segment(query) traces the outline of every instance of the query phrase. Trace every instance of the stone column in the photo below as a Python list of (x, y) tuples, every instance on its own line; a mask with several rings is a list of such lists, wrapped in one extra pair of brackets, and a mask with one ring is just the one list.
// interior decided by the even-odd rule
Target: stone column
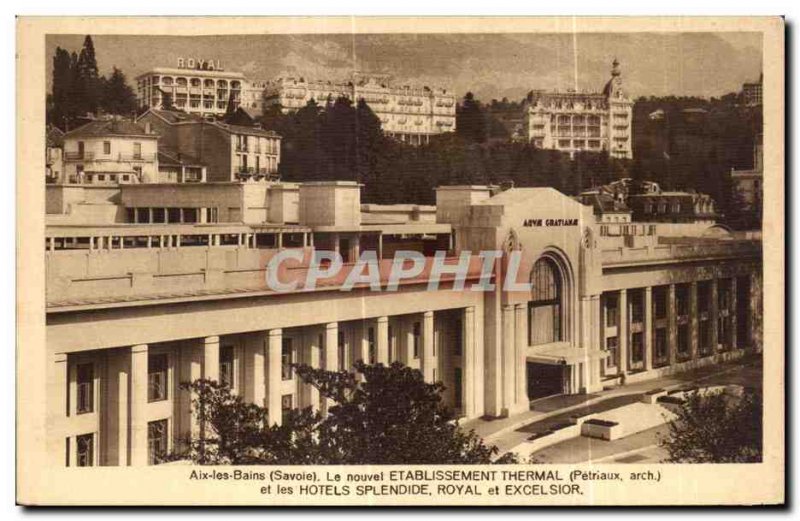
[[(48, 464), (54, 466), (64, 466), (66, 462), (65, 452), (66, 439), (65, 424), (68, 413), (67, 409), (68, 403), (68, 356), (64, 353), (56, 353), (47, 356), (47, 397), (46, 404), (47, 410), (46, 427)], [(72, 454), (69, 459), (73, 459)]]
[[(181, 348), (180, 355), (179, 369), (181, 373), (181, 381), (190, 383), (203, 378), (203, 351), (202, 346), (195, 342)], [(178, 397), (180, 404), (180, 417), (181, 427), (180, 437), (191, 436), (196, 439), (201, 435), (201, 427), (192, 401), (196, 398), (196, 394), (186, 389), (181, 389)]]
[(148, 466), (148, 425), (146, 412), (148, 401), (148, 344), (134, 345), (130, 349), (131, 363), (131, 377), (130, 388), (131, 392), (130, 407), (130, 461), (132, 466)]
[(627, 374), (629, 365), (628, 363), (629, 359), (628, 339), (629, 335), (627, 291), (626, 289), (619, 290), (618, 313), (618, 324), (619, 358), (619, 374), (623, 375)]
[(462, 352), (462, 391), (463, 407), (464, 415), (468, 418), (476, 417), (475, 384), (476, 375), (475, 344), (475, 311), (474, 307), (468, 307), (463, 309), (462, 316), (462, 337), (463, 341)]
[(219, 381), (219, 336), (208, 336), (203, 339), (203, 377), (207, 380), (212, 380)]
[(433, 382), (435, 378), (440, 380), (440, 375), (435, 375), (436, 361), (436, 357), (434, 353), (434, 311), (427, 311), (423, 313), (422, 338), (422, 346), (423, 350), (422, 357), (422, 366), (425, 382)]
[(698, 306), (698, 285), (697, 281), (692, 281), (690, 289), (690, 359), (695, 360), (699, 355), (699, 329)]
[(105, 413), (107, 418), (106, 427), (109, 431), (107, 438), (105, 465), (125, 466), (129, 464), (128, 454), (129, 408), (130, 397), (129, 392), (130, 362), (130, 353), (127, 348), (109, 350), (107, 373), (108, 377), (108, 383), (106, 389), (108, 396), (108, 408)]
[(369, 340), (368, 336), (369, 328), (373, 326), (367, 322), (363, 321), (358, 325), (357, 332), (358, 338), (356, 360), (361, 360), (365, 364), (369, 364)]
[(515, 353), (514, 368), (515, 394), (515, 412), (519, 412), (528, 408), (529, 401), (527, 397), (527, 375), (526, 371), (527, 349), (527, 304), (515, 304)]
[(711, 354), (717, 354), (719, 340), (718, 335), (718, 320), (719, 316), (718, 293), (718, 285), (716, 277), (711, 280), (711, 295), (710, 310), (711, 310), (709, 318), (711, 327)]
[(501, 415), (508, 415), (512, 414), (516, 386), (514, 374), (516, 361), (515, 350), (516, 341), (515, 336), (515, 323), (514, 306), (510, 305), (503, 305), (501, 313), (502, 329), (501, 347), (502, 373), (501, 382), (502, 396)]
[(377, 317), (375, 326), (376, 342), (376, 361), (385, 365), (389, 365), (389, 337), (388, 316)]
[(653, 289), (650, 285), (645, 288), (644, 309), (644, 352), (645, 370), (648, 371), (653, 369), (654, 354), (653, 329)]
[[(308, 347), (308, 362), (309, 366), (316, 369), (320, 369), (321, 349), (319, 334), (313, 330), (309, 336), (310, 340)], [(319, 410), (320, 406), (320, 401), (319, 390), (312, 385), (306, 384), (307, 392), (308, 405), (315, 411)]]
[(266, 332), (260, 332), (249, 338), (244, 350), (244, 367), (245, 389), (244, 400), (262, 407), (266, 406), (265, 400), (266, 392), (265, 365), (265, 348), (268, 337)]
[(668, 301), (667, 305), (668, 321), (668, 331), (667, 335), (668, 343), (668, 355), (669, 365), (671, 366), (676, 363), (677, 355), (677, 320), (676, 297), (676, 284), (670, 284), (668, 288)]
[[(339, 363), (338, 358), (338, 323), (334, 322), (325, 325), (325, 337), (324, 341), (325, 359), (325, 365), (324, 369), (328, 371), (338, 371), (338, 367)], [(323, 403), (323, 407), (326, 412), (334, 403), (330, 398), (326, 398)]]
[(749, 333), (750, 336), (749, 341), (751, 351), (755, 353), (762, 352), (763, 348), (762, 342), (763, 334), (762, 330), (763, 326), (760, 319), (763, 312), (762, 292), (761, 281), (758, 273), (754, 272), (750, 274), (749, 311), (749, 318), (750, 322)]
[(267, 349), (268, 367), (267, 392), (268, 420), (270, 425), (282, 423), (282, 408), (281, 404), (282, 392), (282, 329), (273, 329), (268, 331), (268, 345)]

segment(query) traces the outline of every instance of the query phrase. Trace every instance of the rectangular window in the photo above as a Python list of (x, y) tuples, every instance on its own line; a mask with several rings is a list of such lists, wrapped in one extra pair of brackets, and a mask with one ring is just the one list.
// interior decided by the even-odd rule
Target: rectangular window
[(616, 367), (618, 358), (618, 338), (615, 336), (606, 338), (606, 350), (610, 353), (606, 359), (606, 367)]
[(653, 289), (653, 294), (654, 314), (656, 319), (662, 319), (667, 317), (667, 293), (666, 288), (662, 287), (658, 287)]
[(711, 297), (711, 285), (709, 281), (703, 281), (698, 283), (697, 293), (697, 297), (698, 313), (706, 313), (710, 311)]
[(413, 327), (413, 358), (418, 359), (420, 356), (421, 332), (421, 324), (418, 322), (414, 322)]
[(168, 377), (167, 371), (168, 367), (168, 354), (149, 354), (148, 359), (148, 402), (162, 401), (168, 399), (168, 385), (167, 381)]
[(667, 343), (667, 332), (666, 328), (657, 328), (655, 335), (655, 359), (664, 361), (667, 357), (667, 352), (668, 348)]
[(369, 327), (368, 330), (367, 340), (368, 342), (368, 352), (369, 364), (376, 364), (376, 350), (375, 331), (373, 327)]
[(454, 396), (454, 408), (461, 408), (463, 404), (462, 373), (461, 368), (457, 367), (454, 370), (454, 380), (453, 384)]
[(233, 346), (223, 346), (220, 350), (219, 373), (220, 383), (225, 386), (232, 389), (235, 385), (234, 364), (234, 350)]
[(642, 291), (635, 291), (630, 294), (631, 323), (640, 323), (644, 321), (644, 300)]
[(111, 153), (111, 143), (108, 141), (104, 141), (103, 144), (103, 151), (104, 155), (110, 155)]
[(94, 433), (87, 434), (76, 436), (76, 466), (81, 467), (87, 467), (94, 466)]
[(71, 440), (68, 436), (65, 440), (65, 463), (68, 468), (70, 465), (70, 459), (71, 453), (70, 455), (71, 447)]
[(689, 314), (690, 302), (690, 288), (685, 285), (676, 285), (676, 310), (678, 316), (686, 316)]
[(614, 327), (618, 326), (618, 300), (616, 295), (606, 295), (606, 327)]
[(282, 417), (284, 424), (287, 420), (289, 414), (293, 408), (293, 395), (289, 394), (285, 395), (282, 395), (281, 400), (282, 413)]
[(160, 463), (168, 451), (168, 419), (159, 420), (148, 422), (148, 465), (154, 465)]
[(142, 148), (141, 143), (137, 142), (136, 141), (133, 145), (133, 151), (134, 159), (141, 159), (142, 157)]
[(461, 317), (455, 320), (454, 329), (453, 352), (454, 356), (462, 356), (463, 348), (463, 326)]
[(683, 324), (678, 326), (677, 337), (677, 349), (679, 354), (685, 356), (689, 354), (690, 350), (690, 332), (688, 324)]
[(711, 331), (710, 320), (704, 320), (699, 322), (699, 338), (700, 350), (702, 354), (706, 354), (710, 353), (712, 340), (711, 335)]
[(93, 412), (94, 398), (94, 366), (91, 362), (84, 364), (79, 364), (76, 369), (77, 377), (77, 394), (76, 413), (80, 414)]
[(631, 335), (631, 362), (634, 364), (638, 364), (644, 362), (644, 335), (642, 332), (638, 332)]
[(291, 365), (293, 362), (293, 358), (292, 339), (283, 337), (282, 340), (281, 370), (282, 380), (290, 380), (292, 377), (292, 369)]

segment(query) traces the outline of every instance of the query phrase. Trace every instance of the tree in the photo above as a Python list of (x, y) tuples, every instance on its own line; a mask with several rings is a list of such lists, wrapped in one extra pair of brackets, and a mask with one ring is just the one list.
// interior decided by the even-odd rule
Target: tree
[(236, 101), (235, 94), (234, 96), (235, 91), (231, 90), (227, 103), (226, 107), (226, 111), (223, 117), (223, 119), (227, 120), (233, 117), (239, 104)]
[[(300, 379), (318, 389), (320, 396), (333, 402), (326, 415), (308, 409), (292, 411), (284, 416), (282, 426), (268, 426), (268, 411), (261, 406), (245, 403), (240, 396), (232, 395), (228, 388), (207, 380), (198, 380), (187, 386), (195, 393), (193, 408), (202, 427), (199, 435), (187, 442), (187, 452), (173, 456), (190, 457), (195, 463), (206, 464), (464, 464), (491, 463), (499, 450), (493, 446), (489, 447), (473, 432), (464, 432), (458, 425), (454, 413), (441, 402), (442, 383), (426, 384), (420, 371), (406, 367), (400, 363), (367, 365), (360, 361), (354, 365), (355, 373), (325, 371), (304, 365), (294, 366)], [(495, 462), (508, 463), (517, 461), (513, 455), (504, 455)]]
[(762, 394), (754, 390), (747, 390), (740, 396), (732, 396), (722, 392), (702, 395), (697, 392), (689, 394), (684, 405), (677, 411), (677, 418), (668, 424), (669, 432), (667, 437), (660, 442), (668, 452), (667, 462), (700, 463), (735, 463), (758, 462), (762, 461)]
[(485, 117), (479, 103), (471, 92), (467, 92), (461, 104), (457, 107), (456, 118), (456, 132), (467, 140), (476, 143), (482, 143), (486, 141), (487, 134)]
[(69, 98), (73, 80), (73, 71), (71, 65), (71, 60), (69, 52), (57, 46), (53, 59), (52, 86), (52, 91), (51, 102), (48, 113), (48, 122), (56, 125), (63, 129), (66, 125), (67, 121), (75, 115), (69, 113)]
[(179, 110), (174, 106), (172, 98), (172, 94), (168, 92), (161, 90), (162, 97), (161, 104), (161, 109), (167, 111), (174, 111)]
[(80, 116), (88, 112), (95, 113), (100, 106), (101, 96), (101, 85), (93, 42), (91, 36), (87, 35), (77, 60), (76, 69), (76, 84), (78, 97), (77, 101)]
[(136, 95), (133, 90), (128, 84), (124, 73), (116, 67), (113, 67), (112, 75), (106, 80), (102, 82), (103, 88), (103, 99), (102, 108), (107, 113), (127, 116), (136, 111), (137, 107)]
[(281, 426), (273, 425), (268, 427), (268, 414), (266, 408), (245, 402), (240, 395), (232, 394), (230, 388), (214, 381), (202, 379), (180, 385), (193, 393), (192, 407), (200, 427), (197, 436), (182, 441), (181, 448), (169, 455), (162, 455), (160, 459), (167, 461), (188, 458), (199, 464), (215, 465), (226, 464), (244, 465), (261, 464), (312, 464), (320, 461), (313, 436), (315, 427), (321, 417), (309, 409), (289, 413)]

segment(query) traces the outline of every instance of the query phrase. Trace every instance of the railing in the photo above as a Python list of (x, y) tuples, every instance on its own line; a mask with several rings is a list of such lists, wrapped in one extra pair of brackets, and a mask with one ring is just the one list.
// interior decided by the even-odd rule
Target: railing
[(64, 153), (64, 158), (68, 160), (90, 160), (94, 158), (94, 152), (77, 152), (69, 151)]
[(760, 244), (755, 241), (725, 241), (725, 244), (681, 244), (650, 246), (635, 248), (628, 248), (622, 247), (602, 250), (602, 261), (604, 265), (638, 264), (652, 262), (677, 261), (684, 259), (713, 258), (723, 258), (740, 259), (746, 256), (758, 255), (761, 250)]
[[(214, 294), (253, 292), (277, 293), (267, 285), (266, 277), (269, 260), (280, 250), (273, 248), (253, 249), (236, 245), (222, 248), (237, 252), (235, 266), (218, 261), (229, 257), (212, 256), (207, 246), (193, 251), (149, 249), (107, 251), (101, 255), (84, 250), (66, 252), (62, 255), (48, 257), (48, 263), (69, 262), (74, 267), (72, 275), (62, 271), (48, 279), (47, 296), (48, 307), (101, 304), (121, 301), (172, 298), (189, 298)], [(293, 292), (314, 291), (306, 286), (313, 248), (300, 248), (303, 253), (303, 261), (287, 260), (277, 266), (276, 278), (283, 283), (297, 284)], [(346, 282), (353, 268), (363, 269), (354, 262), (345, 263), (336, 274), (319, 278), (315, 285), (316, 290), (337, 290)], [(428, 283), (434, 259), (426, 256), (424, 269), (418, 275), (400, 280), (400, 285)], [(383, 290), (388, 284), (394, 259), (381, 259), (378, 264), (379, 281)], [(475, 282), (482, 274), (482, 259), (476, 256), (471, 260), (466, 273), (466, 281)], [(442, 290), (447, 290), (454, 279), (453, 273), (445, 273), (440, 278)], [(150, 272), (133, 271), (149, 265), (162, 267)], [(458, 257), (448, 257), (444, 262), (451, 267), (458, 263)], [(369, 284), (359, 282), (355, 288), (369, 288)], [(408, 269), (411, 265), (410, 260), (403, 268)], [(75, 263), (78, 258), (86, 262)], [(109, 262), (109, 257), (119, 262)]]
[(138, 154), (134, 153), (121, 153), (117, 156), (119, 161), (154, 161), (156, 157), (156, 153), (142, 153)]

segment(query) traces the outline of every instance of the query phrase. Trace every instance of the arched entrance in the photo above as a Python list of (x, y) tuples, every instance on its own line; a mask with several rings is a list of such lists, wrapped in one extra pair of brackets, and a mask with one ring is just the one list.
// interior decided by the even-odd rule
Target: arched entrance
[[(564, 272), (555, 259), (545, 255), (535, 262), (530, 275), (531, 288), (531, 297), (528, 303), (528, 346), (545, 348), (568, 340), (565, 316), (565, 297), (567, 281)], [(563, 363), (556, 361), (549, 363), (528, 360), (526, 364), (527, 388), (529, 400), (565, 393), (568, 379), (568, 367)]]

